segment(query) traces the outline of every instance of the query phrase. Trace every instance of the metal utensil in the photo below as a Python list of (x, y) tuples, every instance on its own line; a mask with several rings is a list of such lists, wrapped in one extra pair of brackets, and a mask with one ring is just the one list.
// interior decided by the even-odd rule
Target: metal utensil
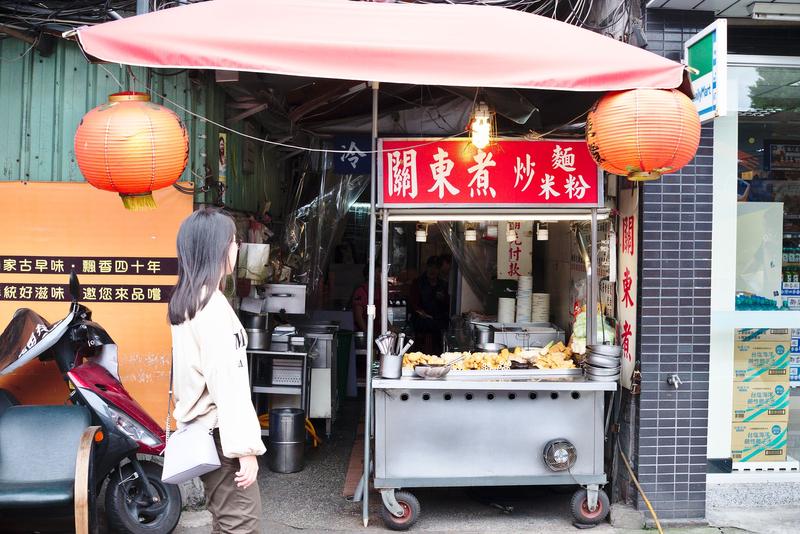
[(410, 348), (413, 345), (414, 341), (413, 339), (409, 339), (407, 343), (401, 350), (399, 353), (400, 356), (404, 355)]
[(375, 343), (382, 355), (383, 354), (390, 354), (392, 350), (393, 339), (388, 334), (384, 334), (375, 339)]
[(379, 370), (380, 374), (383, 378), (394, 379), (400, 378), (402, 371), (402, 358), (400, 355), (388, 354), (383, 354), (380, 359), (380, 366)]
[(494, 342), (494, 330), (492, 326), (487, 324), (487, 325), (477, 323), (473, 323), (474, 325), (474, 341), (476, 346), (480, 346), (480, 345)]
[(414, 371), (417, 376), (428, 379), (433, 379), (442, 378), (449, 373), (453, 365), (454, 364), (466, 358), (471, 353), (465, 353), (444, 365), (418, 365), (414, 367)]
[(405, 334), (401, 332), (398, 337), (397, 340), (396, 348), (398, 352), (401, 351), (403, 346), (404, 346), (403, 341), (404, 343)]
[(419, 377), (427, 379), (434, 379), (443, 378), (451, 369), (449, 365), (440, 365), (436, 366), (426, 365), (418, 365), (414, 367), (415, 374)]
[(248, 344), (247, 348), (251, 350), (266, 350), (269, 345), (269, 337), (267, 331), (262, 329), (246, 329)]

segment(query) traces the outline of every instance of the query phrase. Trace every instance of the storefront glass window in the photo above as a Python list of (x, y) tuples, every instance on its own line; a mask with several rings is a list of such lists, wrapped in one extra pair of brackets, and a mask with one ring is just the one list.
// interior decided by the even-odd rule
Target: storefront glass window
[(730, 81), (738, 115), (738, 149), (736, 310), (800, 310), (800, 67), (752, 66), (737, 66), (730, 69)]
[[(729, 67), (730, 108), (737, 113), (737, 207), (735, 305), (736, 311), (800, 311), (800, 62), (791, 62), (787, 65), (738, 65)], [(734, 364), (731, 456), (735, 462), (749, 463), (768, 462), (794, 462), (800, 455), (800, 398), (796, 386), (800, 384), (800, 323), (795, 326), (783, 321), (780, 328), (739, 328), (734, 331)]]

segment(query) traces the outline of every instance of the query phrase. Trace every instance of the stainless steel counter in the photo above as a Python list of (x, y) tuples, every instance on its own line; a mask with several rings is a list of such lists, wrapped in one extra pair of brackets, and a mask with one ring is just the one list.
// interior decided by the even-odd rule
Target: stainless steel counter
[[(452, 372), (439, 381), (407, 376), (397, 379), (374, 378), (375, 402), (375, 487), (384, 491), (408, 487), (442, 487), (483, 485), (582, 484), (595, 489), (606, 482), (603, 466), (603, 423), (605, 391), (615, 391), (618, 383), (589, 381), (577, 370), (544, 371), (535, 370), (471, 371)], [(557, 472), (548, 468), (542, 458), (545, 445), (553, 439), (565, 439), (575, 445), (578, 459), (570, 471)]]
[(607, 382), (591, 381), (581, 376), (562, 376), (540, 377), (523, 376), (517, 377), (506, 375), (494, 377), (481, 376), (471, 377), (461, 375), (452, 377), (448, 375), (443, 379), (434, 380), (415, 377), (403, 377), (399, 379), (387, 379), (377, 378), (373, 380), (373, 388), (377, 390), (473, 390), (488, 391), (615, 391), (617, 387), (617, 382)]

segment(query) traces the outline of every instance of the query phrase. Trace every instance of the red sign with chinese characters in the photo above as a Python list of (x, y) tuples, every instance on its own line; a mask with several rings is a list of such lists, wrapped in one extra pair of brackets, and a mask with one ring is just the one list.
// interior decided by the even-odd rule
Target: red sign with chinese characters
[(479, 150), (466, 139), (449, 140), (407, 139), (384, 139), (379, 142), (379, 175), (380, 189), (379, 204), (386, 207), (515, 207), (526, 206), (549, 207), (591, 207), (600, 205), (602, 201), (597, 166), (591, 157), (584, 141), (562, 140), (533, 141), (519, 140), (501, 140)]

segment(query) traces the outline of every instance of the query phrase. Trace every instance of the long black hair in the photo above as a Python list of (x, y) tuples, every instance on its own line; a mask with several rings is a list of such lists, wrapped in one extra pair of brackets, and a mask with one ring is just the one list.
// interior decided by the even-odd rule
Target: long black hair
[(216, 289), (221, 285), (228, 257), (229, 248), (235, 237), (236, 228), (232, 219), (217, 209), (204, 208), (194, 212), (181, 223), (177, 238), (178, 280), (171, 297), (168, 308), (169, 321), (173, 326), (195, 317), (197, 312), (203, 309)]

